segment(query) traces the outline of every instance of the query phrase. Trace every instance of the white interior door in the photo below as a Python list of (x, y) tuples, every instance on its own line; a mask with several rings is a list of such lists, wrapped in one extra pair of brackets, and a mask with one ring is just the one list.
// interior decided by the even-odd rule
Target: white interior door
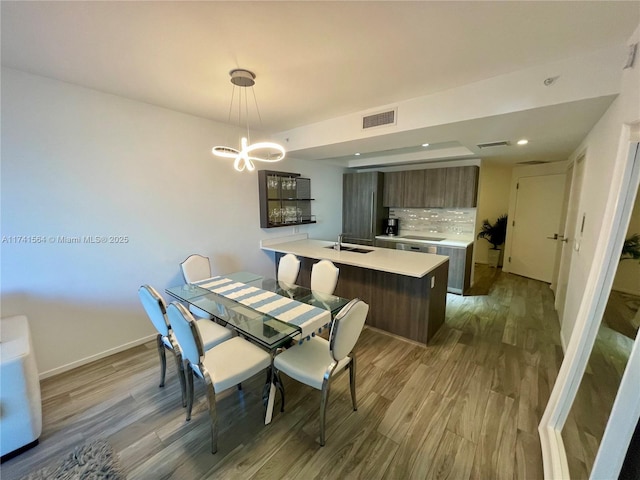
[(561, 218), (566, 174), (561, 174), (521, 177), (518, 182), (514, 218), (510, 226), (512, 235), (510, 256), (509, 260), (509, 272), (549, 283), (552, 279), (558, 239), (560, 222)]

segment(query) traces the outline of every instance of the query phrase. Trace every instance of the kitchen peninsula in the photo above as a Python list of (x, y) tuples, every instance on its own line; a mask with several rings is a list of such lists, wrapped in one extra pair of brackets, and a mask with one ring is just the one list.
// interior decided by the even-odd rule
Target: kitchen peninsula
[(447, 256), (425, 254), (374, 247), (346, 244), (339, 251), (332, 248), (336, 242), (295, 238), (290, 240), (286, 238), (264, 240), (261, 244), (262, 250), (275, 252), (276, 270), (281, 256), (290, 253), (295, 255), (302, 261), (297, 284), (309, 288), (312, 265), (323, 259), (331, 260), (340, 270), (335, 294), (347, 298), (360, 298), (371, 306), (366, 325), (424, 344), (429, 343), (445, 319), (447, 285), (449, 260)]

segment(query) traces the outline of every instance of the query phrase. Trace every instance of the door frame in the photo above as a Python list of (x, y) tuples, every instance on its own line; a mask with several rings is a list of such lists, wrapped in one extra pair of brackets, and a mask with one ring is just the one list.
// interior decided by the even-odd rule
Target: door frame
[[(586, 150), (581, 152), (568, 168), (571, 172), (570, 186), (569, 191), (565, 192), (567, 197), (566, 200), (564, 216), (564, 223), (561, 228), (564, 242), (560, 244), (557, 261), (557, 271), (553, 281), (552, 288), (554, 291), (554, 306), (559, 318), (561, 328), (562, 328), (564, 316), (564, 308), (566, 300), (566, 287), (571, 271), (571, 265), (573, 258), (574, 246), (577, 236), (577, 229), (579, 214), (578, 209), (580, 202), (584, 173), (586, 162)], [(566, 342), (561, 334), (561, 340), (563, 351), (566, 351)]]
[[(571, 192), (574, 187), (574, 181), (573, 177), (574, 173), (575, 162), (570, 162), (567, 167), (565, 181), (565, 188), (560, 221), (559, 230), (562, 234), (563, 240), (566, 236), (567, 220), (569, 208)], [(557, 298), (557, 291), (559, 275), (563, 256), (562, 252), (566, 242), (560, 242), (557, 245), (556, 259), (555, 260), (550, 287), (553, 292), (555, 297)]]
[[(582, 302), (579, 308), (574, 328), (565, 355), (544, 413), (538, 428), (542, 452), (545, 479), (570, 478), (566, 454), (561, 433), (583, 376), (602, 318), (614, 278), (619, 255), (627, 229), (621, 226), (628, 224), (633, 206), (633, 201), (640, 183), (640, 161), (638, 157), (640, 124), (633, 126), (625, 125), (621, 136), (608, 198), (602, 221), (602, 226), (594, 254), (593, 265), (589, 274)], [(617, 478), (634, 430), (640, 416), (640, 398), (633, 388), (640, 376), (640, 335), (638, 335), (620, 385), (592, 471), (591, 478)]]

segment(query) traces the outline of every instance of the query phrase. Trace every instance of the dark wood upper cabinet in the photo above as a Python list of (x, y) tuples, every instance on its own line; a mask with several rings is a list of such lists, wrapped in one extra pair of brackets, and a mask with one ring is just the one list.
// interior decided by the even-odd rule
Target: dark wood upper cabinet
[(410, 170), (395, 172), (386, 172), (384, 176), (384, 188), (383, 203), (385, 207), (408, 208), (471, 208), (476, 206), (477, 201), (479, 166), (466, 166), (415, 170)]
[(404, 207), (405, 205), (404, 195), (405, 187), (405, 171), (400, 171), (398, 172), (385, 172), (384, 177), (384, 188), (383, 203), (384, 207)]
[(424, 179), (423, 206), (433, 208), (439, 208), (447, 206), (445, 196), (447, 168), (438, 168), (434, 169), (428, 169), (424, 170)]
[(404, 185), (403, 206), (407, 208), (417, 208), (425, 206), (425, 182), (426, 176), (424, 170), (417, 170), (413, 171), (404, 171)]
[(477, 203), (478, 181), (479, 167), (475, 166), (467, 166), (463, 167), (454, 167), (446, 169), (445, 195), (445, 207), (460, 208), (468, 208), (475, 207)]

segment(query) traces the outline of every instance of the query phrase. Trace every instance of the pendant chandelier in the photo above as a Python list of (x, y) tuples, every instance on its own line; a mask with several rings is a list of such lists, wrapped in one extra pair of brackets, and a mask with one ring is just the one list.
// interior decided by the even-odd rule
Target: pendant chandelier
[(260, 113), (258, 107), (256, 97), (252, 87), (255, 83), (256, 76), (253, 72), (243, 69), (235, 69), (230, 72), (231, 82), (234, 86), (229, 111), (229, 123), (231, 123), (231, 113), (233, 109), (236, 87), (241, 87), (237, 96), (238, 118), (238, 125), (241, 126), (243, 107), (246, 120), (246, 135), (241, 138), (240, 150), (226, 146), (215, 146), (212, 150), (213, 154), (220, 157), (234, 159), (234, 166), (236, 170), (240, 172), (246, 169), (250, 171), (256, 170), (253, 162), (257, 161), (264, 162), (276, 162), (282, 160), (285, 156), (285, 150), (281, 145), (271, 142), (261, 142), (253, 144), (250, 141), (247, 88), (251, 87), (258, 117), (261, 123)]

